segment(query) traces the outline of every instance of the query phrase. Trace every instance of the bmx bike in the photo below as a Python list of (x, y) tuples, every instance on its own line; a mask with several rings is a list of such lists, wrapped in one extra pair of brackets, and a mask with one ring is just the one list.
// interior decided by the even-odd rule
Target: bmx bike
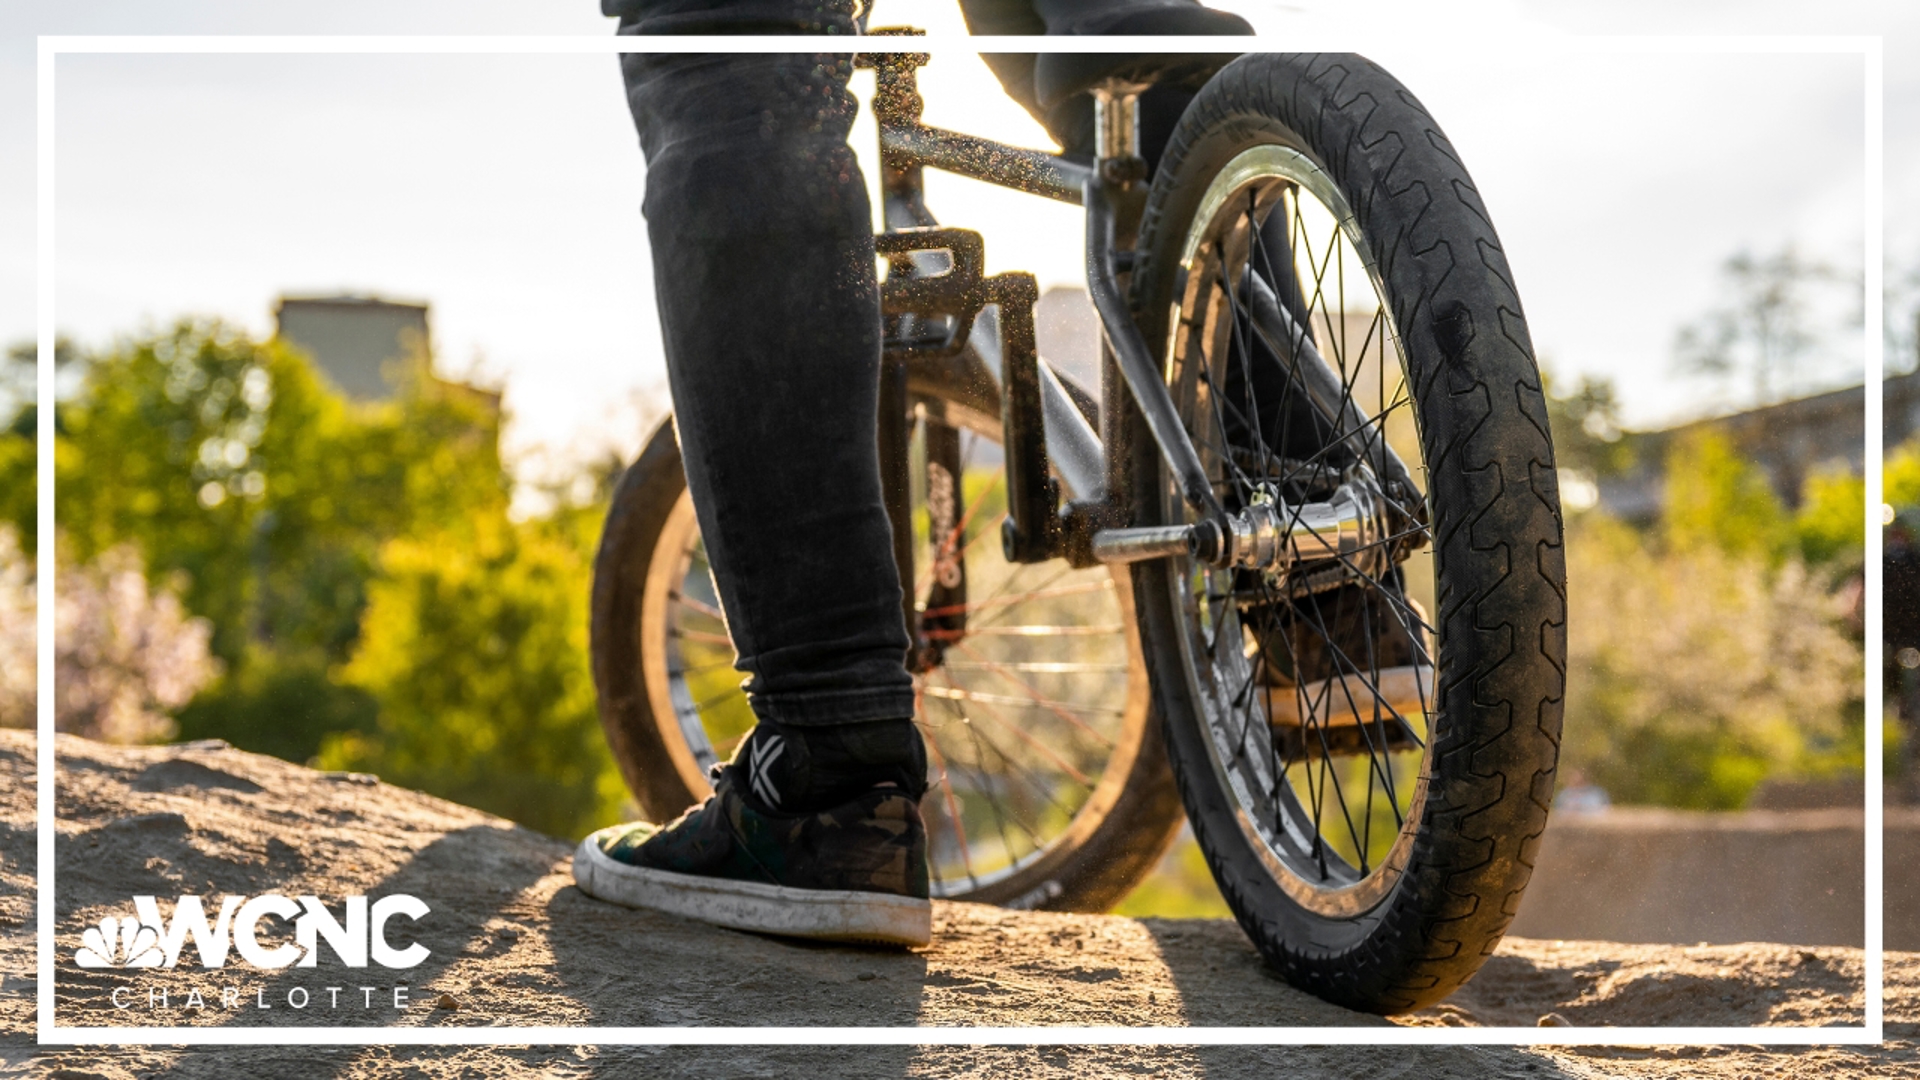
[[(1030, 908), (1104, 910), (1149, 873), (1187, 820), (1236, 919), (1269, 963), (1292, 984), (1352, 1008), (1395, 1013), (1439, 1000), (1473, 974), (1513, 919), (1548, 814), (1559, 740), (1566, 651), (1561, 518), (1543, 393), (1519, 299), (1491, 221), (1459, 157), (1417, 100), (1385, 71), (1357, 56), (1252, 54), (1214, 60), (1149, 181), (1138, 143), (1137, 96), (1175, 64), (1151, 56), (1094, 84), (1096, 152), (1090, 161), (1003, 145), (922, 124), (915, 75), (926, 54), (876, 53), (855, 62), (873, 69), (882, 166), (885, 346), (878, 448), (931, 775), (926, 799), (934, 896)], [(709, 794), (708, 772), (753, 726), (668, 422), (619, 481), (594, 568), (592, 663), (610, 747), (643, 811), (662, 821)], [(923, 198), (923, 169), (945, 170), (1086, 208), (1086, 284), (1104, 335), (1099, 386), (1083, 388), (1036, 355), (1032, 275), (985, 275), (980, 234), (937, 225)]]

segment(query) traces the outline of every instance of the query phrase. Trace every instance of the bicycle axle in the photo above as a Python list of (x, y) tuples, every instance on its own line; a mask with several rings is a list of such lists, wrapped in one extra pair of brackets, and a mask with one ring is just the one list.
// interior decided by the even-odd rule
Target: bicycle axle
[(1284, 571), (1301, 562), (1335, 560), (1350, 563), (1357, 558), (1385, 553), (1385, 502), (1364, 475), (1341, 485), (1328, 501), (1290, 505), (1264, 492), (1243, 509), (1227, 515), (1230, 531), (1224, 531), (1208, 518), (1188, 525), (1103, 529), (1092, 536), (1094, 557), (1106, 563), (1130, 563), (1171, 556), (1187, 556), (1221, 567)]

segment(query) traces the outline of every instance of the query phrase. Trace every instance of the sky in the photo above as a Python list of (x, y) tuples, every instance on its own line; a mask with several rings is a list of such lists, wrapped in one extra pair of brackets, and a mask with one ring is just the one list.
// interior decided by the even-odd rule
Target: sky
[[(612, 450), (630, 454), (666, 401), (641, 198), (644, 170), (612, 55), (362, 56), (62, 56), (56, 70), (57, 328), (94, 348), (190, 314), (217, 315), (265, 334), (277, 294), (349, 291), (431, 302), (441, 372), (503, 384), (512, 419), (507, 446), (528, 476)], [(1866, 239), (1864, 65), (1858, 55), (1716, 55), (1694, 48), (1597, 50), (1593, 34), (1881, 33), (1887, 35), (1885, 247), (1892, 270), (1920, 266), (1920, 199), (1920, 127), (1920, 16), (1861, 1), (1656, 4), (1639, 0), (1467, 0), (1448, 4), (1390, 0), (1220, 0), (1250, 18), (1269, 47), (1356, 48), (1395, 73), (1437, 117), (1474, 176), (1506, 247), (1541, 357), (1558, 375), (1606, 375), (1618, 384), (1628, 425), (1648, 427), (1738, 407), (1742, 388), (1673, 377), (1673, 335), (1721, 300), (1716, 268), (1738, 249), (1767, 253), (1790, 243), (1846, 273), (1859, 273)], [(0, 9), (0, 342), (32, 338), (35, 312), (34, 33), (516, 33), (608, 35), (612, 25), (588, 4), (489, 0), (267, 5), (240, 0), (111, 0), (83, 5), (17, 0)], [(942, 220), (985, 232), (990, 269), (1031, 269), (1045, 285), (1072, 283), (1080, 270), (1080, 218), (1077, 209), (935, 174), (928, 200)], [(1002, 94), (975, 57), (944, 53), (922, 74), (928, 122), (1044, 148), (1045, 134)], [(959, 33), (958, 12), (931, 0), (878, 0), (875, 19)], [(1839, 385), (1862, 377), (1863, 341), (1842, 337), (1807, 385)], [(871, 160), (872, 127), (862, 124), (853, 142)]]

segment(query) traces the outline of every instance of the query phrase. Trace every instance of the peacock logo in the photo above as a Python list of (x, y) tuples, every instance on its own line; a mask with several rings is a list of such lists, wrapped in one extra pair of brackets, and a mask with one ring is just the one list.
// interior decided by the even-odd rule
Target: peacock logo
[(112, 968), (148, 968), (164, 966), (166, 959), (160, 947), (160, 936), (155, 928), (144, 924), (136, 917), (118, 917), (109, 915), (102, 918), (98, 926), (86, 928), (82, 936), (82, 943), (74, 958), (78, 966), (89, 969)]

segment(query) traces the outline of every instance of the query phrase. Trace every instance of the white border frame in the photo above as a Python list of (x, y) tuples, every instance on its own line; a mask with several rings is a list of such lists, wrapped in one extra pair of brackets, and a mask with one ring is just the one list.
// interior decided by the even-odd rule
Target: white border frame
[[(1865, 1024), (1858, 1027), (1702, 1027), (1533, 1028), (1519, 1027), (703, 1027), (59, 1026), (55, 1021), (54, 465), (53, 460), (55, 297), (55, 58), (62, 54), (141, 53), (423, 54), (689, 52), (818, 52), (1167, 51), (1167, 38), (871, 37), (826, 37), (282, 36), (40, 36), (37, 54), (37, 421), (38, 468), (37, 589), (37, 1041), (43, 1045), (603, 1045), (636, 1044), (1050, 1045), (1125, 1044), (1234, 1045), (1871, 1045), (1883, 1035), (1883, 722), (1881, 525), (1883, 385), (1884, 58), (1879, 36), (1515, 37), (1513, 45), (1581, 53), (1804, 53), (1860, 55), (1865, 62), (1865, 177), (1866, 514)], [(1180, 51), (1247, 52), (1248, 38), (1179, 38)], [(1301, 49), (1352, 47), (1352, 41), (1316, 41), (1309, 35), (1287, 43)], [(1373, 43), (1436, 47), (1429, 37), (1372, 39)]]

